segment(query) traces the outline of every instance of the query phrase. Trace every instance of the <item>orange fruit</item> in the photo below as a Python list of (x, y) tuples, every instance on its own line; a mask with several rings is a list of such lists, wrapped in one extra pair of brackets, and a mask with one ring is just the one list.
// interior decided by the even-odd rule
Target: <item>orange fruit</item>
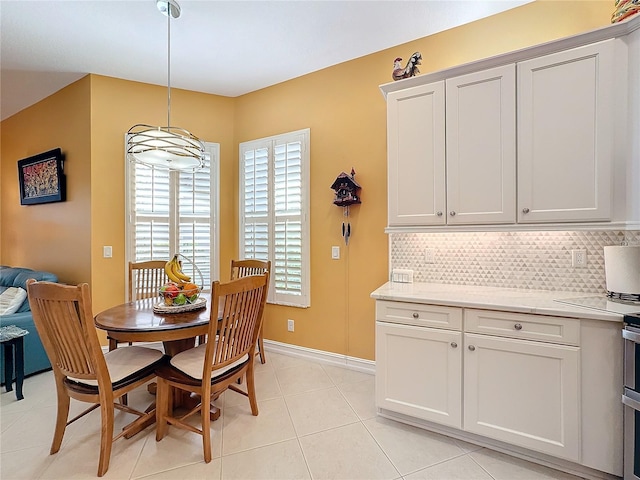
[(193, 283), (187, 283), (183, 285), (183, 291), (187, 296), (191, 296), (197, 293), (198, 291), (198, 286)]

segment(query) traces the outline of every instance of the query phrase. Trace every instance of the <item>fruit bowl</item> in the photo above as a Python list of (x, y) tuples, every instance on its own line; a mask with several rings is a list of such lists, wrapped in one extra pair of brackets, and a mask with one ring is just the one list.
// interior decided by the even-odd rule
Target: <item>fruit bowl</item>
[(201, 288), (195, 284), (190, 282), (179, 283), (173, 282), (167, 282), (159, 289), (159, 294), (165, 306), (173, 306), (180, 307), (196, 303), (201, 293)]

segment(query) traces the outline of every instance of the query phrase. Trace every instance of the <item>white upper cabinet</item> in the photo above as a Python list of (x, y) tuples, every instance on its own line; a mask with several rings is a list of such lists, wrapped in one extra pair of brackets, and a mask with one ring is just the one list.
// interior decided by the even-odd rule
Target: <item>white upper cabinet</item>
[(494, 223), (515, 223), (515, 65), (509, 65), (445, 80), (411, 88), (390, 93), (387, 99), (388, 140), (389, 226), (395, 226)]
[(401, 226), (406, 225), (437, 225), (445, 223), (445, 143), (445, 126), (444, 122), (445, 108), (444, 82), (436, 82), (390, 93), (387, 99), (388, 188), (389, 225)]
[(416, 231), (458, 229), (483, 230), (551, 228), (562, 229), (569, 225), (606, 225), (614, 228), (633, 229), (640, 225), (640, 210), (637, 206), (640, 162), (636, 138), (640, 117), (637, 87), (640, 68), (640, 20), (640, 16), (600, 29), (434, 72), (386, 84), (380, 87), (387, 99), (388, 159), (388, 231)]
[(516, 93), (515, 64), (504, 66), (452, 78), (446, 80), (446, 128), (447, 224), (500, 223), (514, 223), (516, 219)]
[(612, 178), (614, 126), (614, 39), (604, 41), (518, 63), (518, 222), (526, 223), (545, 222), (606, 221), (611, 219), (612, 201)]

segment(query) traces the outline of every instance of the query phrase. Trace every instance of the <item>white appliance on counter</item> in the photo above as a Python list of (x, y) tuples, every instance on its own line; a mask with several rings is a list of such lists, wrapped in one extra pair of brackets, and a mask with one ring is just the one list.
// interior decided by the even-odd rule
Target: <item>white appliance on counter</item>
[(555, 300), (561, 303), (623, 315), (636, 313), (640, 312), (640, 246), (604, 246), (605, 271), (607, 294)]
[(619, 298), (623, 300), (633, 300), (640, 301), (640, 245), (630, 246), (604, 246), (605, 273), (608, 295), (614, 298)]

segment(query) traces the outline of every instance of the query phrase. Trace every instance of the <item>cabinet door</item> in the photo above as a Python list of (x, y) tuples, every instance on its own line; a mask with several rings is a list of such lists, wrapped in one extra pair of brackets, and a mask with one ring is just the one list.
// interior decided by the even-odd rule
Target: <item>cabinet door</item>
[(376, 403), (377, 407), (461, 429), (462, 361), (461, 350), (461, 332), (376, 322)]
[(388, 222), (390, 226), (413, 225), (436, 225), (445, 223), (445, 165), (444, 82), (437, 82), (390, 93), (387, 98), (388, 192)]
[(447, 224), (498, 223), (514, 223), (516, 219), (516, 92), (515, 63), (446, 80), (446, 148)]
[(517, 69), (518, 81), (518, 222), (554, 222), (610, 220), (611, 212), (613, 147), (614, 39), (518, 63)]
[(567, 346), (465, 333), (464, 386), (464, 430), (573, 461), (580, 461), (580, 421), (579, 348)]

